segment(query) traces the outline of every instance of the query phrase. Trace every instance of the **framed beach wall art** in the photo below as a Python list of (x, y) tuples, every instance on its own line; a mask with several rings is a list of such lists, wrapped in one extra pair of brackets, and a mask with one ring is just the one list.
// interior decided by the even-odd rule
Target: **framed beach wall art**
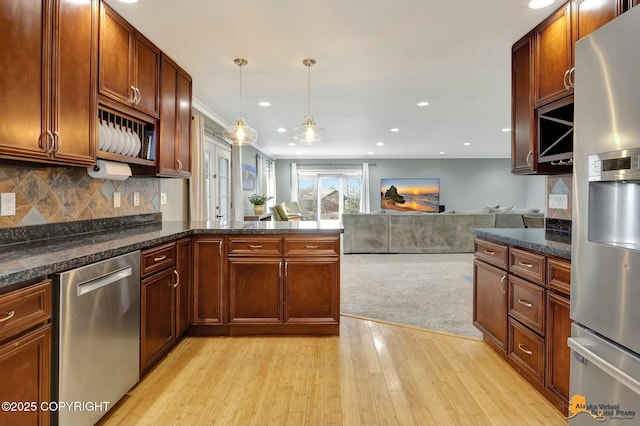
[(242, 189), (245, 191), (254, 191), (256, 188), (256, 167), (242, 162)]
[(439, 212), (440, 178), (383, 178), (381, 181), (381, 208), (400, 211)]

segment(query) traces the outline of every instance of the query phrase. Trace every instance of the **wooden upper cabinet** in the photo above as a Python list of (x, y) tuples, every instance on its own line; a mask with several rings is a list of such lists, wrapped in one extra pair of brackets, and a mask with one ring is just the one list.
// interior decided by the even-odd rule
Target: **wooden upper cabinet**
[(536, 144), (534, 114), (534, 100), (533, 93), (534, 89), (533, 68), (533, 37), (531, 32), (515, 44), (512, 49), (512, 173), (528, 173), (534, 171)]
[(158, 161), (158, 171), (160, 175), (190, 177), (190, 144), (191, 124), (192, 78), (172, 60), (163, 53), (161, 62), (160, 119), (160, 137)]
[(159, 118), (159, 90), (160, 50), (155, 46), (112, 9), (103, 2), (101, 7), (100, 20), (99, 77), (99, 93), (123, 104), (143, 112), (154, 118)]
[(625, 0), (573, 0), (571, 13), (572, 19), (572, 40), (574, 44), (580, 39), (612, 20), (624, 11), (624, 4)]
[(553, 14), (534, 29), (535, 47), (535, 61), (534, 65), (535, 73), (535, 107), (571, 94), (573, 90), (569, 83), (569, 77), (572, 67), (571, 9), (570, 4), (566, 3)]
[(0, 84), (0, 115), (3, 124), (0, 128), (0, 158), (70, 165), (89, 165), (95, 162), (95, 130), (96, 112), (95, 105), (97, 21), (97, 0), (81, 4), (70, 0), (54, 1), (50, 0), (26, 2), (21, 0), (3, 0), (0, 5), (0, 68), (4, 74)]

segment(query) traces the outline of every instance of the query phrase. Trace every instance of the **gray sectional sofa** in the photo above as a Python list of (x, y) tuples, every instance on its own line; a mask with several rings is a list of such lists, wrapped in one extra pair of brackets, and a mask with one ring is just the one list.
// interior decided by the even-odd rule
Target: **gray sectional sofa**
[(522, 215), (544, 217), (542, 213), (533, 210), (513, 212), (447, 212), (438, 214), (434, 213), (346, 213), (341, 216), (344, 229), (343, 240), (343, 250), (344, 254), (357, 253), (456, 253), (473, 252), (473, 243), (474, 235), (469, 231), (473, 228), (523, 228)]

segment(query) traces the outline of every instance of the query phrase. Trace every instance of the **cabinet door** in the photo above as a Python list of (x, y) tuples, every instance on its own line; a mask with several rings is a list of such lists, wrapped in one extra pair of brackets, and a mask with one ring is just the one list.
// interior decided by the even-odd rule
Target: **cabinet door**
[(501, 349), (506, 352), (507, 334), (507, 295), (508, 291), (507, 272), (474, 259), (473, 320), (474, 325), (488, 338)]
[(135, 104), (135, 108), (148, 114), (155, 118), (158, 118), (159, 110), (160, 50), (148, 40), (136, 31), (135, 36), (135, 58), (134, 65), (135, 69), (134, 84), (138, 91), (139, 99)]
[(192, 81), (190, 76), (179, 68), (177, 79), (177, 131), (176, 152), (175, 156), (178, 163), (178, 174), (185, 177), (191, 176), (190, 169), (191, 156), (190, 143), (192, 114), (191, 110), (192, 98)]
[(142, 373), (149, 369), (171, 346), (176, 338), (175, 333), (175, 293), (174, 289), (175, 279), (174, 268), (168, 268), (143, 280), (141, 284), (141, 348), (140, 352), (141, 360), (140, 364)]
[(301, 259), (285, 259), (285, 323), (312, 323), (316, 322), (329, 323), (339, 323), (339, 258), (309, 259)]
[(134, 99), (133, 83), (134, 79), (135, 29), (103, 2), (101, 3), (99, 62), (99, 93), (125, 104), (131, 104)]
[(188, 329), (191, 316), (192, 286), (191, 265), (192, 259), (191, 238), (185, 238), (176, 242), (176, 269), (178, 276), (178, 282), (176, 295), (177, 299), (176, 308), (177, 309), (176, 322), (177, 329), (176, 336), (181, 336)]
[(0, 155), (5, 158), (22, 158), (44, 160), (48, 159), (47, 146), (50, 141), (44, 133), (48, 125), (48, 110), (49, 99), (47, 94), (50, 83), (50, 76), (47, 66), (49, 61), (44, 59), (48, 51), (51, 35), (45, 31), (44, 23), (50, 19), (51, 10), (44, 1), (2, 0), (0, 4), (0, 68), (2, 75), (0, 82), (0, 115), (2, 122), (0, 126)]
[(160, 112), (160, 121), (158, 171), (160, 175), (175, 175), (178, 168), (176, 154), (176, 99), (176, 95), (178, 80), (178, 67), (174, 62), (164, 55), (162, 55), (161, 65)]
[(59, 25), (56, 32), (55, 49), (56, 54), (53, 55), (53, 64), (58, 80), (54, 86), (53, 95), (53, 111), (54, 123), (52, 127), (56, 133), (54, 155), (56, 162), (63, 162), (67, 164), (81, 164), (89, 165), (95, 163), (96, 149), (96, 81), (97, 29), (97, 2), (82, 3), (71, 0), (61, 0), (59, 4)]
[(567, 345), (567, 340), (571, 334), (570, 303), (569, 299), (550, 292), (547, 295), (546, 360), (546, 380), (547, 388), (562, 400), (567, 406), (569, 399), (569, 379), (571, 351)]
[(282, 260), (270, 258), (230, 258), (228, 262), (229, 296), (229, 324), (278, 324), (282, 322)]
[(513, 46), (512, 53), (512, 173), (533, 173), (536, 162), (535, 152), (537, 152), (536, 143), (534, 113), (534, 98), (533, 39), (530, 33)]
[[(38, 408), (41, 403), (50, 401), (50, 364), (51, 342), (51, 325), (45, 325), (39, 328), (0, 346), (0, 401), (35, 403)], [(0, 425), (48, 425), (50, 421), (50, 412), (37, 410), (31, 411), (24, 410), (16, 411), (10, 411), (0, 410)]]
[(216, 325), (223, 324), (224, 316), (224, 272), (223, 239), (216, 237), (198, 237), (193, 240), (193, 324), (198, 325)]
[(624, 0), (573, 0), (571, 13), (572, 15), (572, 33), (573, 43), (589, 34), (608, 22), (612, 20), (623, 12), (624, 6)]
[(570, 12), (570, 3), (566, 4), (544, 21), (534, 30), (535, 38), (535, 103), (536, 107), (556, 99), (563, 97), (572, 93), (572, 89), (569, 85), (569, 73), (572, 67), (572, 46)]

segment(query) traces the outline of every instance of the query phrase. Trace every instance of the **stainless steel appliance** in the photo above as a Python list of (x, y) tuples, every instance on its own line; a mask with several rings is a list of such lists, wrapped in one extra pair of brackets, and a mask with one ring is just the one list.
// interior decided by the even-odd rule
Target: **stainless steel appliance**
[(640, 25), (640, 7), (635, 7), (576, 43), (575, 60), (576, 77), (575, 90), (574, 189), (572, 248), (571, 316), (574, 321), (569, 345), (572, 350), (570, 378), (570, 426), (595, 424), (606, 419), (606, 425), (623, 425), (640, 424), (640, 103), (640, 83), (637, 77), (640, 70), (640, 44), (638, 40)]
[(53, 425), (93, 425), (127, 392), (139, 381), (140, 297), (140, 252), (137, 251), (59, 274), (54, 278), (54, 331), (52, 400), (57, 405), (51, 408)]

